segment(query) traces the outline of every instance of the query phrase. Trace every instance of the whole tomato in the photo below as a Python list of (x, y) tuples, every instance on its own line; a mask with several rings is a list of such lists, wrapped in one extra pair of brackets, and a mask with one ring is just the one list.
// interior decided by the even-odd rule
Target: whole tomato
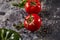
[(40, 12), (41, 10), (41, 5), (39, 1), (37, 2), (32, 1), (34, 2), (28, 1), (25, 3), (25, 9), (28, 14), (36, 13), (36, 14)]
[(41, 22), (42, 22), (40, 17), (36, 14), (32, 14), (30, 15), (29, 15), (25, 18), (24, 25), (25, 28), (33, 32), (38, 30), (40, 28), (41, 24)]

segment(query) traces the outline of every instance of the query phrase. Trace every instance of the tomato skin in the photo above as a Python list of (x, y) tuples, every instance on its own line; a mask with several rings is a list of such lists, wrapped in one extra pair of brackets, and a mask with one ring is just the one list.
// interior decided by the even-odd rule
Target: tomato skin
[(39, 0), (27, 0), (28, 2), (32, 2), (30, 1), (35, 2), (39, 2)]
[(26, 2), (25, 7), (26, 12), (29, 14), (35, 13), (39, 13), (41, 10), (41, 6), (40, 2), (36, 2), (36, 5), (31, 5), (31, 2)]
[[(33, 32), (38, 30), (40, 28), (41, 24), (41, 22), (42, 22), (40, 17), (36, 14), (32, 14), (31, 16), (29, 15), (25, 18), (24, 25), (25, 28)], [(27, 22), (28, 20), (32, 15), (33, 19), (30, 23)]]

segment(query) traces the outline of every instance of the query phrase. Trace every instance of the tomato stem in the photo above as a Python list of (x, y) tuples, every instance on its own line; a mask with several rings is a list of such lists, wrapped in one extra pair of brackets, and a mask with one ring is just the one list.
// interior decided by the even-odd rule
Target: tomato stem
[(18, 25), (14, 24), (12, 25), (18, 30), (24, 27), (24, 24), (23, 23), (19, 24), (21, 23), (16, 24)]
[(36, 5), (36, 3), (35, 2), (31, 2), (31, 5)]
[(31, 23), (33, 19), (32, 15), (30, 15), (30, 18), (26, 21), (29, 23)]

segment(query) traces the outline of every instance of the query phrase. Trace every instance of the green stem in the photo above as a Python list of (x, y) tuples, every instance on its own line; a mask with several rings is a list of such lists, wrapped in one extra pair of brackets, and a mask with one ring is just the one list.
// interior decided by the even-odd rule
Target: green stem
[(13, 6), (17, 6), (18, 8), (18, 4), (16, 3), (12, 3)]
[(6, 34), (5, 40), (7, 40), (7, 37), (9, 33), (9, 31), (7, 31)]
[(3, 36), (4, 32), (3, 28), (1, 34), (2, 40), (4, 40)]
[(21, 0), (19, 4), (15, 3), (11, 4), (14, 6), (21, 8), (23, 8), (25, 4), (27, 1), (28, 0), (22, 0), (24, 1)]
[(33, 5), (37, 5), (36, 4), (35, 2), (31, 2), (32, 7)]

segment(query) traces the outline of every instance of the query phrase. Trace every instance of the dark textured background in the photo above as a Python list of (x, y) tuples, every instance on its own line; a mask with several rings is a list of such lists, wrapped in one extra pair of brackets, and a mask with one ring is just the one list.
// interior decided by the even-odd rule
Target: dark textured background
[[(23, 7), (23, 9), (20, 9), (11, 5), (11, 3), (12, 1), (17, 2), (19, 1), (13, 0), (0, 0), (0, 28), (4, 27), (5, 28), (17, 31), (19, 34), (20, 32), (21, 37), (22, 35), (23, 40), (60, 40), (60, 0), (41, 0), (41, 3), (44, 3), (42, 9), (42, 10), (39, 14), (40, 17), (41, 15), (43, 25), (42, 29), (39, 30), (35, 32), (31, 32), (27, 30), (24, 28), (23, 28), (19, 30), (18, 30), (15, 28), (13, 26), (14, 22), (16, 24), (18, 24), (20, 20), (23, 24), (24, 18), (26, 15), (27, 15)], [(44, 32), (44, 30), (48, 31), (49, 32)], [(9, 21), (6, 20), (8, 17)], [(45, 9), (46, 9), (46, 10), (45, 11)], [(4, 16), (4, 14), (5, 14), (5, 15)], [(18, 16), (19, 16), (19, 17), (18, 18)], [(41, 31), (43, 32), (40, 32)]]

